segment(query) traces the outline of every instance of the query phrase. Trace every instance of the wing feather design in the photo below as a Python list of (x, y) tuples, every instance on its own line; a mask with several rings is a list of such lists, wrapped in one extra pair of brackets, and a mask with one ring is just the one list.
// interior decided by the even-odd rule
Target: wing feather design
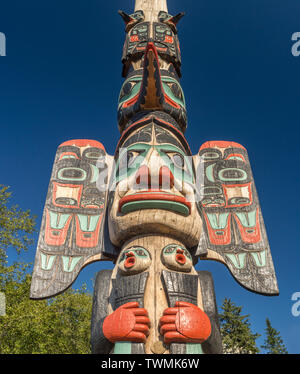
[(98, 184), (108, 176), (110, 157), (106, 153), (105, 149), (101, 143), (93, 140), (71, 140), (59, 145), (56, 155), (44, 209), (40, 233), (37, 248), (31, 288), (31, 298), (47, 298), (59, 294), (69, 287), (74, 281), (83, 267), (92, 262), (100, 260), (105, 260), (114, 253), (106, 253), (103, 244), (103, 236), (107, 196), (107, 190)]
[(197, 179), (197, 186), (201, 199), (198, 205), (202, 218), (204, 230), (196, 254), (203, 259), (211, 259), (219, 261), (227, 265), (233, 276), (241, 285), (250, 290), (265, 295), (278, 295), (278, 288), (272, 258), (256, 189), (246, 149), (238, 143), (217, 141), (211, 141), (202, 145), (195, 159), (197, 172), (201, 177)]

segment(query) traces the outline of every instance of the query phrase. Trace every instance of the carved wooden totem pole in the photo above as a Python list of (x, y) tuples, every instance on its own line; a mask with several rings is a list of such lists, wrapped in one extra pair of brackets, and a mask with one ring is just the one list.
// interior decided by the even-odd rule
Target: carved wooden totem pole
[(93, 140), (71, 140), (60, 145), (57, 151), (45, 206), (35, 262), (31, 291), (31, 298), (47, 298), (61, 293), (73, 283), (82, 268), (90, 263), (101, 260), (114, 262), (115, 270), (105, 270), (98, 273), (95, 283), (92, 322), (92, 353), (128, 353), (167, 354), (222, 353), (222, 348), (212, 275), (205, 271), (195, 271), (197, 260), (216, 260), (226, 265), (236, 280), (248, 290), (266, 295), (278, 295), (278, 290), (268, 241), (246, 149), (237, 143), (225, 141), (205, 142), (194, 157), (184, 136), (187, 124), (184, 94), (180, 85), (181, 61), (177, 24), (184, 14), (169, 15), (166, 0), (136, 0), (134, 14), (120, 13), (125, 23), (126, 37), (122, 56), (124, 82), (120, 93), (118, 107), (118, 122), (121, 135), (114, 156), (109, 156), (100, 142)]

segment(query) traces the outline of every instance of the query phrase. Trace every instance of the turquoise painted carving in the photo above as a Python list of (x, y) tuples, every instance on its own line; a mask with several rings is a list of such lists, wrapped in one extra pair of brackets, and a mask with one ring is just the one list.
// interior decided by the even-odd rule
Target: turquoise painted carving
[(65, 272), (73, 272), (74, 269), (77, 264), (81, 259), (83, 257), (72, 257), (62, 256), (63, 264), (63, 268)]

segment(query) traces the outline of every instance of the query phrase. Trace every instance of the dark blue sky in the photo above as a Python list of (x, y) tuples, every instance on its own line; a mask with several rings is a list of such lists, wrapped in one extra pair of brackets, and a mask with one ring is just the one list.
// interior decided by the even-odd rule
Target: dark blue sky
[[(300, 249), (298, 240), (300, 207), (298, 194), (300, 189), (299, 166), (299, 117), (300, 57), (296, 58), (291, 53), (293, 32), (300, 32), (300, 5), (298, 0), (200, 0), (168, 0), (170, 13), (186, 12), (186, 16), (179, 24), (183, 61), (183, 74), (182, 85), (186, 95), (189, 123), (186, 135), (194, 154), (206, 140), (232, 140), (243, 144), (248, 150), (265, 221), (280, 289), (280, 296), (272, 298), (253, 294), (240, 287), (231, 276), (224, 265), (212, 262), (201, 262), (196, 268), (212, 271), (214, 278), (218, 304), (226, 297), (243, 306), (245, 314), (249, 314), (254, 332), (264, 333), (266, 316), (270, 319), (273, 326), (280, 331), (290, 353), (300, 353), (300, 319), (292, 316), (292, 294), (300, 291), (299, 273)], [(0, 183), (11, 186), (15, 202), (25, 209), (30, 208), (37, 216), (39, 226), (56, 148), (63, 141), (75, 138), (87, 138), (101, 141), (112, 155), (119, 137), (116, 118), (117, 100), (121, 83), (121, 53), (124, 40), (123, 22), (117, 13), (118, 8), (132, 13), (134, 0), (99, 1), (39, 0), (18, 1), (10, 0), (0, 4), (0, 32), (5, 33), (7, 41), (7, 57), (0, 57), (0, 76), (1, 176)], [(78, 288), (84, 281), (91, 287), (91, 280), (99, 269), (111, 267), (110, 263), (96, 263), (83, 270), (75, 284)], [(34, 261), (35, 247), (21, 258), (26, 261)], [(9, 259), (16, 259), (12, 252)], [(264, 343), (262, 337), (257, 344)]]

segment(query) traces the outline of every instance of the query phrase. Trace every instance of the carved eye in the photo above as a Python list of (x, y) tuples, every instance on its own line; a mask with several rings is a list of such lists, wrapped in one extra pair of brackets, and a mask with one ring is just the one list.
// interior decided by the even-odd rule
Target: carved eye
[(163, 150), (163, 151), (169, 158), (172, 162), (177, 168), (184, 169), (185, 167), (185, 161), (183, 155), (179, 154), (181, 153), (174, 152), (170, 152), (166, 150)]
[(162, 22), (166, 20), (168, 18), (170, 18), (170, 14), (169, 16), (168, 13), (164, 11), (161, 11), (158, 16), (159, 21)]
[(137, 83), (133, 82), (128, 82), (126, 83), (125, 83), (122, 89), (121, 96), (129, 95), (132, 89), (135, 85)]
[(219, 170), (218, 176), (221, 181), (242, 181), (247, 179), (247, 174), (244, 170), (236, 168), (227, 168), (220, 171)]
[(58, 179), (62, 180), (73, 181), (83, 181), (85, 180), (87, 175), (85, 170), (78, 168), (71, 167), (69, 168), (64, 168), (58, 171), (58, 176), (57, 174)]
[(130, 151), (128, 152), (127, 153), (127, 165), (130, 166), (131, 166), (131, 165), (133, 162), (135, 158), (139, 153)]
[(123, 86), (120, 92), (119, 98), (119, 102), (123, 102), (121, 101), (124, 100), (124, 102), (127, 97), (130, 97), (131, 92), (138, 82), (132, 81), (127, 81)]
[(176, 248), (175, 246), (170, 246), (166, 248), (165, 247), (164, 253), (166, 254), (170, 254), (174, 252)]
[(144, 250), (140, 249), (136, 249), (138, 250), (135, 250), (135, 253), (139, 256), (144, 257), (148, 256), (147, 255)]
[(143, 21), (145, 17), (144, 14), (144, 12), (142, 11), (136, 11), (135, 13), (131, 15), (131, 17), (139, 21)]
[(119, 165), (119, 171), (123, 171), (128, 169), (128, 168), (132, 166), (137, 157), (139, 156), (140, 152), (134, 151), (125, 151), (120, 160)]
[(184, 171), (188, 173), (189, 172), (188, 170), (187, 163), (185, 160), (184, 156), (179, 153), (175, 152), (167, 152), (167, 154), (170, 159), (172, 163), (175, 167)]
[(101, 155), (101, 153), (99, 152), (92, 151), (94, 152), (87, 152), (85, 155), (85, 157), (91, 159), (95, 159), (97, 160)]
[(218, 152), (210, 151), (211, 152), (206, 152), (202, 154), (202, 158), (205, 160), (213, 160), (218, 159), (220, 158), (220, 154)]
[(182, 101), (184, 101), (183, 93), (182, 90), (179, 85), (171, 82), (166, 83), (171, 90), (175, 97), (179, 98)]
[(172, 157), (172, 159), (175, 165), (180, 168), (182, 169), (184, 168), (184, 164), (185, 164), (183, 156), (180, 154), (174, 154)]
[(192, 258), (188, 250), (185, 250), (185, 254), (187, 258), (192, 259)]

